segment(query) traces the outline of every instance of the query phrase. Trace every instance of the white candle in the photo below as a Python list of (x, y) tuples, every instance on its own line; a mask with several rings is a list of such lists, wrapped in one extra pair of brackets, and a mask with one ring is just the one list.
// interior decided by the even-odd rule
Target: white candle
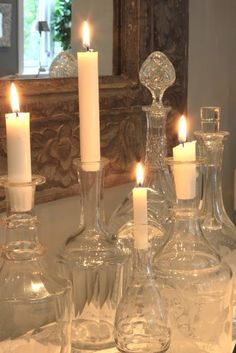
[(147, 188), (142, 187), (144, 178), (144, 174), (143, 169), (140, 163), (137, 166), (136, 178), (138, 186), (133, 189), (133, 204), (134, 226), (134, 244), (135, 248), (140, 249), (145, 249), (148, 245), (148, 228), (147, 205)]
[[(196, 195), (196, 169), (194, 165), (189, 164), (185, 163), (187, 164), (174, 165), (174, 177), (176, 190), (176, 194), (179, 199), (193, 199)], [(173, 157), (174, 161), (185, 162), (196, 161), (196, 141), (186, 142), (187, 128), (186, 120), (183, 115), (180, 120), (179, 127), (179, 140), (181, 144), (173, 148)]]
[[(29, 182), (32, 180), (31, 167), (31, 159), (30, 136), (30, 117), (29, 113), (20, 113), (19, 102), (17, 93), (14, 83), (11, 86), (11, 104), (13, 113), (5, 114), (6, 122), (7, 146), (8, 176), (9, 181), (13, 183), (20, 183)], [(11, 191), (11, 198), (15, 200), (15, 210), (24, 211), (31, 209), (31, 204), (32, 198), (28, 191), (24, 188), (20, 188), (18, 189), (14, 187)]]
[(87, 51), (78, 53), (77, 55), (78, 59), (78, 75), (79, 103), (80, 125), (80, 146), (81, 162), (93, 162), (100, 161), (101, 156), (100, 153), (100, 130), (99, 107), (99, 93), (98, 70), (98, 53), (90, 50), (90, 43), (89, 28), (87, 23), (85, 21), (83, 31), (83, 44)]

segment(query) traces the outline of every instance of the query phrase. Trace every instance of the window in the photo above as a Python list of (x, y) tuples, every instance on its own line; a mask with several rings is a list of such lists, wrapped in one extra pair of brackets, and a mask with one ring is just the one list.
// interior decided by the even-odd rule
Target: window
[(3, 15), (0, 11), (0, 38), (4, 37), (3, 36)]
[[(19, 3), (19, 62), (20, 74), (37, 74), (40, 66), (43, 71), (47, 72), (53, 59), (57, 53), (61, 51), (60, 45), (59, 45), (53, 41), (53, 30), (51, 25), (52, 17), (56, 0), (21, 0)], [(46, 21), (50, 31), (42, 31), (40, 36), (38, 21)]]

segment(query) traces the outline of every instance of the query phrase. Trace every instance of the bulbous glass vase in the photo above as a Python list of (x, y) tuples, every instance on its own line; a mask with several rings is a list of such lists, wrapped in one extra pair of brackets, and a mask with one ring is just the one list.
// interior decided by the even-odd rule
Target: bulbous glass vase
[[(161, 294), (166, 303), (171, 327), (171, 343), (170, 350), (174, 353), (212, 353), (231, 352), (232, 340), (232, 272), (230, 268), (215, 251), (204, 238), (200, 225), (201, 215), (198, 209), (202, 188), (202, 161), (198, 160), (186, 162), (179, 162), (168, 159), (168, 163), (176, 191), (176, 199), (172, 209), (172, 224), (169, 235), (169, 240), (155, 256), (153, 261), (154, 273), (159, 285)], [(182, 189), (183, 181), (189, 183), (188, 188)]]
[(90, 163), (82, 162), (78, 162), (78, 167), (82, 194), (83, 216), (83, 223), (77, 234), (68, 239), (61, 260), (61, 268), (65, 277), (70, 279), (73, 285), (74, 316), (72, 326), (72, 347), (81, 350), (90, 350), (94, 351), (107, 348), (114, 346), (114, 342), (113, 327), (116, 308), (126, 286), (129, 256), (120, 248), (118, 244), (105, 230), (103, 223), (103, 217), (100, 203), (102, 196), (104, 162), (99, 161)]
[(207, 159), (207, 174), (202, 206), (203, 219), (202, 222), (202, 228), (204, 235), (210, 243), (215, 249), (224, 259), (230, 266), (233, 272), (234, 291), (233, 300), (233, 338), (236, 339), (236, 227), (231, 221), (226, 212), (223, 201), (222, 188), (222, 164), (224, 147), (224, 143), (229, 134), (227, 131), (220, 131), (220, 111), (219, 107), (203, 107), (201, 110), (201, 130), (194, 133), (200, 145), (202, 154)]

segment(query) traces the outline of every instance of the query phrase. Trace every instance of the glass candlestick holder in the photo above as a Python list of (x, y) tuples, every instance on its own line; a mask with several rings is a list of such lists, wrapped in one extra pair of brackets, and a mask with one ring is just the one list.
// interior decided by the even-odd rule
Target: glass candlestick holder
[(103, 186), (103, 176), (105, 161), (91, 162), (83, 162), (77, 161), (77, 165), (80, 179), (84, 221), (79, 233), (69, 239), (66, 244), (62, 258), (62, 267), (66, 276), (72, 281), (73, 287), (74, 316), (72, 326), (72, 347), (81, 350), (90, 350), (94, 351), (114, 346), (113, 326), (116, 309), (123, 292), (128, 274), (128, 267), (126, 267), (129, 257), (119, 246), (117, 242), (106, 231), (104, 227), (101, 205)]
[[(166, 155), (166, 123), (167, 115), (170, 109), (169, 107), (165, 107), (163, 103), (163, 96), (168, 87), (172, 85), (176, 79), (174, 67), (164, 53), (156, 51), (150, 54), (141, 67), (139, 77), (142, 84), (150, 91), (152, 98), (152, 105), (142, 108), (146, 115), (147, 123), (147, 135), (146, 146), (145, 165), (146, 171), (144, 185), (148, 190), (147, 196), (148, 210), (148, 229), (149, 239), (155, 252), (166, 240), (166, 232), (169, 226), (169, 215), (168, 211), (169, 207), (169, 186), (166, 177), (166, 173), (164, 159)], [(109, 229), (113, 232), (118, 233), (118, 236), (124, 244), (130, 244), (130, 239), (133, 240), (133, 214), (132, 193), (131, 192), (113, 213), (109, 221)]]
[(210, 243), (215, 249), (224, 259), (230, 266), (233, 272), (234, 289), (233, 302), (233, 338), (236, 339), (236, 227), (231, 221), (226, 212), (223, 201), (222, 188), (222, 165), (224, 148), (224, 144), (229, 135), (228, 131), (220, 131), (220, 107), (201, 107), (201, 130), (194, 133), (200, 146), (202, 155), (207, 159), (207, 174), (203, 197), (202, 208), (203, 219), (202, 220), (202, 228), (204, 235)]
[(153, 262), (154, 274), (158, 282), (161, 294), (166, 303), (169, 316), (171, 331), (171, 353), (184, 353), (189, 352), (194, 353), (231, 352), (232, 338), (232, 272), (230, 268), (208, 243), (203, 235), (200, 224), (201, 214), (198, 209), (201, 196), (205, 161), (201, 159), (187, 162), (177, 162), (171, 158), (167, 160), (175, 192), (175, 199), (172, 206), (172, 224), (169, 234), (169, 240), (155, 256)]
[(35, 188), (45, 182), (44, 176), (33, 176), (31, 182), (17, 183), (10, 182), (7, 177), (0, 177), (0, 185), (4, 187), (6, 192), (7, 206), (6, 216), (1, 220), (5, 231), (5, 243), (2, 247), (1, 255), (0, 282), (0, 352), (5, 353), (9, 352), (16, 353), (22, 352), (33, 353), (37, 352), (70, 353), (71, 345), (70, 335), (71, 331), (72, 309), (72, 295), (71, 284), (66, 280), (60, 279), (52, 273), (47, 266), (45, 258), (45, 249), (39, 242), (37, 232), (38, 219), (33, 213)]

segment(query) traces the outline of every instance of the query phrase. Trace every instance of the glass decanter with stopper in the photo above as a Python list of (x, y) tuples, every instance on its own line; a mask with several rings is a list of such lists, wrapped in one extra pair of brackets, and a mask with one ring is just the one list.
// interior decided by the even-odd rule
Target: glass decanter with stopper
[(0, 282), (0, 353), (19, 353), (23, 352), (32, 353), (70, 353), (71, 349), (72, 292), (71, 283), (66, 280), (59, 278), (49, 270), (45, 257), (45, 250), (39, 242), (37, 234), (38, 219), (33, 213), (35, 187), (45, 181), (43, 177), (33, 175), (32, 182), (20, 183), (9, 182), (7, 177), (0, 177), (0, 185), (5, 187), (8, 207), (6, 216), (2, 219), (5, 230), (5, 243), (2, 248), (1, 255)]
[[(176, 77), (174, 67), (166, 56), (162, 53), (157, 51), (152, 53), (145, 61), (142, 66), (140, 72), (140, 81), (151, 93), (153, 101), (151, 106), (142, 107), (146, 114), (147, 122), (147, 138), (145, 163), (147, 172), (145, 178), (145, 185), (148, 189), (148, 229), (149, 239), (152, 240), (154, 247), (159, 247), (165, 240), (166, 229), (168, 228), (169, 222), (168, 203), (166, 194), (168, 189), (166, 184), (165, 169), (163, 161), (166, 154), (166, 137), (165, 133), (166, 125), (166, 120), (169, 109), (163, 105), (162, 99), (165, 91), (169, 87), (174, 83)], [(111, 233), (117, 233), (119, 238), (126, 244), (133, 238), (133, 213), (132, 193), (130, 193), (114, 212), (111, 217), (108, 225)]]
[(94, 351), (107, 348), (114, 346), (114, 338), (113, 331), (116, 308), (122, 295), (126, 279), (126, 264), (129, 260), (129, 256), (125, 253), (105, 230), (103, 223), (103, 216), (101, 208), (102, 191), (103, 181), (104, 161), (92, 162), (82, 162), (78, 161), (78, 165), (81, 187), (83, 211), (83, 223), (78, 234), (68, 239), (61, 259), (64, 275), (72, 281), (73, 289), (74, 315), (72, 326), (72, 347), (81, 350), (90, 350)]
[[(231, 353), (232, 337), (232, 273), (230, 267), (221, 258), (209, 244), (204, 237), (200, 225), (200, 215), (198, 207), (202, 188), (202, 160), (197, 159), (192, 161), (190, 152), (190, 160), (180, 161), (171, 159), (167, 160), (175, 187), (176, 199), (172, 208), (172, 224), (169, 235), (169, 240), (155, 256), (153, 262), (154, 275), (158, 282), (161, 294), (167, 306), (171, 330), (171, 340), (170, 353), (216, 353)], [(178, 145), (179, 149), (189, 150), (189, 146)]]
[(204, 235), (210, 243), (231, 267), (233, 274), (234, 289), (233, 302), (233, 336), (236, 340), (236, 227), (231, 221), (226, 212), (223, 201), (222, 190), (222, 163), (224, 147), (224, 143), (229, 134), (227, 131), (220, 131), (220, 107), (201, 107), (201, 131), (196, 131), (195, 135), (201, 147), (201, 151), (207, 161), (207, 173), (206, 184), (204, 189), (204, 193), (202, 207), (203, 219), (202, 224), (202, 228)]
[(168, 326), (163, 303), (159, 291), (157, 284), (152, 275), (150, 246), (148, 238), (146, 194), (145, 188), (135, 188), (133, 197), (134, 201), (134, 225), (133, 229), (134, 233), (133, 266), (133, 270), (131, 279), (127, 289), (122, 298), (117, 309), (115, 320), (115, 327), (114, 331), (116, 346), (120, 352), (125, 353), (144, 353), (142, 352), (153, 353), (164, 352), (169, 348), (170, 342), (170, 330)]

